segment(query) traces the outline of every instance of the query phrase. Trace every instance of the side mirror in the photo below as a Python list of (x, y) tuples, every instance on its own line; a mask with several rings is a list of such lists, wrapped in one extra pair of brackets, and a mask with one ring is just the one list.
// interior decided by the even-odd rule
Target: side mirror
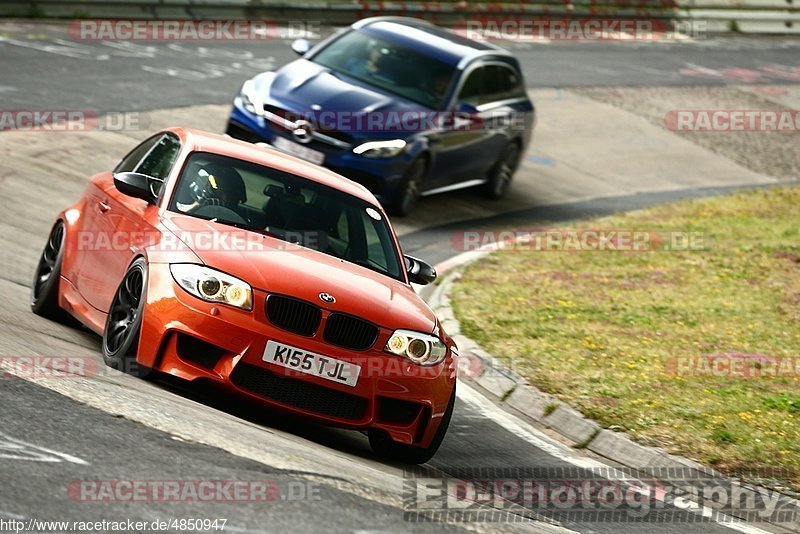
[(410, 281), (417, 284), (426, 285), (435, 281), (437, 277), (437, 274), (434, 268), (429, 264), (417, 258), (406, 255), (404, 257)]
[(312, 48), (313, 44), (309, 40), (303, 39), (297, 39), (292, 42), (291, 47), (293, 51), (299, 55), (304, 55)]
[(457, 112), (465, 113), (470, 115), (479, 113), (478, 108), (472, 104), (465, 102), (459, 102), (456, 108)]
[(141, 173), (129, 172), (122, 172), (113, 174), (113, 179), (115, 187), (122, 193), (128, 196), (145, 200), (149, 203), (154, 204), (157, 198), (156, 187), (162, 185), (162, 180)]

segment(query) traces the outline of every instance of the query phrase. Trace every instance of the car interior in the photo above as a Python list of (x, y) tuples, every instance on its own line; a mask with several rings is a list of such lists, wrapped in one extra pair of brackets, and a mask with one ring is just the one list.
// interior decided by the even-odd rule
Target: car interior
[[(197, 153), (191, 156), (181, 176), (177, 191), (171, 203), (172, 210), (265, 234), (337, 257), (402, 280), (400, 262), (385, 220), (380, 212), (367, 203), (342, 192), (285, 172), (217, 155)], [(216, 204), (196, 204), (192, 185), (196, 176), (209, 164), (219, 165), (222, 159), (245, 182), (246, 200), (232, 209)]]

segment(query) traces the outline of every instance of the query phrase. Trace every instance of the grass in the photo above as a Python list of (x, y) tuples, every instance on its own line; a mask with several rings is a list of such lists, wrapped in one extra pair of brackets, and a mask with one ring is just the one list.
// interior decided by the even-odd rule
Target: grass
[(656, 232), (697, 232), (703, 238), (703, 250), (632, 252), (608, 251), (499, 251), (468, 267), (453, 289), (452, 303), (464, 333), (498, 356), (504, 357), (534, 385), (568, 403), (607, 428), (625, 431), (639, 442), (659, 446), (735, 475), (777, 467), (794, 490), (800, 489), (800, 378), (788, 377), (685, 376), (669, 371), (673, 358), (737, 353), (800, 358), (800, 188), (787, 187), (739, 193), (731, 196), (690, 201), (597, 220), (560, 229), (623, 229)]

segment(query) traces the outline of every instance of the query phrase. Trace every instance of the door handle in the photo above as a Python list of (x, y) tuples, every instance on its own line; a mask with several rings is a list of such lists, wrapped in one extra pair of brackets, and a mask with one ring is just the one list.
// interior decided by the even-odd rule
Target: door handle
[(109, 211), (111, 208), (108, 204), (102, 201), (98, 201), (98, 208), (101, 213), (105, 213)]

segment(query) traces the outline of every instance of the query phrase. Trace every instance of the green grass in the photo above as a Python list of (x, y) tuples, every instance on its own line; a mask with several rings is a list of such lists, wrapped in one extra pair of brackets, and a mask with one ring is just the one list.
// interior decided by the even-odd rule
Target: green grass
[(505, 358), (534, 385), (579, 409), (605, 427), (624, 431), (643, 444), (657, 445), (736, 475), (764, 468), (786, 469), (785, 479), (796, 489), (800, 488), (800, 381), (797, 377), (759, 378), (675, 376), (667, 365), (671, 358), (734, 353), (800, 358), (800, 188), (787, 187), (741, 193), (726, 197), (691, 201), (605, 218), (565, 228), (622, 229), (656, 232), (686, 231), (702, 233), (704, 250), (632, 252), (593, 251), (499, 251), (468, 267), (453, 289), (453, 305), (464, 332), (494, 354)]

